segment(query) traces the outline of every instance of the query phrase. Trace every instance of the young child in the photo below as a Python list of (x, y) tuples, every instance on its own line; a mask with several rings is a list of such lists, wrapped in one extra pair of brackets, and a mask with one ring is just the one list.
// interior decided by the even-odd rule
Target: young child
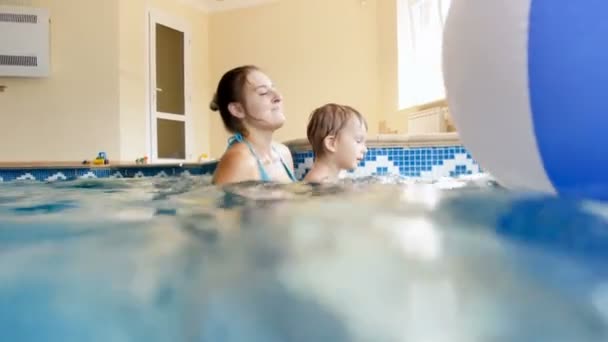
[(312, 112), (307, 128), (307, 136), (315, 156), (315, 163), (304, 179), (305, 182), (313, 183), (332, 182), (338, 180), (339, 173), (343, 170), (348, 170), (356, 168), (357, 164), (363, 159), (367, 150), (365, 143), (368, 128), (364, 117), (352, 107), (330, 103), (318, 108)]

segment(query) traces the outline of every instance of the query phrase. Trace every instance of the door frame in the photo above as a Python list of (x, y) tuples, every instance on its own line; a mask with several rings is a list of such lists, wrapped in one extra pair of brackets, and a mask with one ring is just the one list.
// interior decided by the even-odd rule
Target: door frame
[[(172, 16), (156, 8), (147, 8), (146, 13), (146, 40), (145, 62), (146, 68), (146, 144), (147, 154), (151, 163), (180, 163), (194, 160), (193, 152), (192, 101), (192, 49), (191, 28), (185, 20)], [(180, 119), (174, 114), (156, 113), (156, 106), (156, 23), (166, 26), (183, 33), (184, 37), (184, 109), (183, 121), (185, 126), (185, 159), (169, 159), (165, 158), (159, 159), (157, 153), (158, 149), (157, 132), (157, 118), (173, 120)]]

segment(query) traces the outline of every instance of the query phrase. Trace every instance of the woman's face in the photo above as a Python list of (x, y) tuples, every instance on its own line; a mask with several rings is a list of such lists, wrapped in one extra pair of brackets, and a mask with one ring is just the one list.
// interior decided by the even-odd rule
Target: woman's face
[(274, 87), (269, 77), (260, 71), (254, 70), (248, 74), (243, 90), (243, 102), (241, 106), (244, 111), (242, 114), (242, 119), (247, 126), (251, 126), (260, 129), (275, 130), (283, 126), (285, 119), (283, 108), (282, 96)]

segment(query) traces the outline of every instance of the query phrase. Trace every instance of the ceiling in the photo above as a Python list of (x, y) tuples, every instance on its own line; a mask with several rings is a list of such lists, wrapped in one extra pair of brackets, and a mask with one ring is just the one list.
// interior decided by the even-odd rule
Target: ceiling
[(183, 2), (190, 4), (203, 11), (208, 12), (216, 12), (229, 10), (242, 8), (253, 7), (269, 3), (279, 1), (277, 0), (180, 0)]

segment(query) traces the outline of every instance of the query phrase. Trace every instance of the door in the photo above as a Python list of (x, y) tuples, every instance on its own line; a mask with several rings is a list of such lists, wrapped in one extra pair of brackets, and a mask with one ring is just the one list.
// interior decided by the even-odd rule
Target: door
[(192, 149), (191, 142), (192, 138), (190, 104), (191, 100), (190, 93), (190, 35), (184, 23), (155, 11), (149, 11), (149, 43), (150, 79), (149, 83), (150, 97), (150, 141), (149, 141), (151, 161), (157, 163), (165, 163), (182, 162), (192, 160)]

